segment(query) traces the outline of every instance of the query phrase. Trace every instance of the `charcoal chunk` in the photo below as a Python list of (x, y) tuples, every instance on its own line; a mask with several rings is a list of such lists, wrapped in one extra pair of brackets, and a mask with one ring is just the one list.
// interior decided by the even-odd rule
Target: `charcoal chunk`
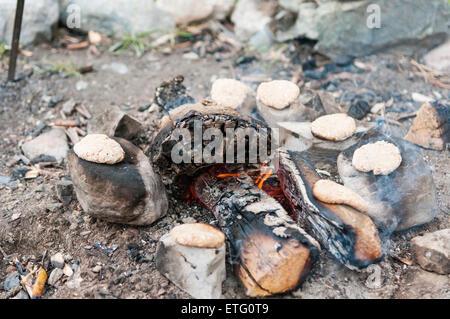
[(359, 100), (352, 104), (348, 112), (348, 115), (356, 119), (360, 120), (364, 118), (369, 112), (371, 108), (368, 102), (367, 102), (363, 100)]

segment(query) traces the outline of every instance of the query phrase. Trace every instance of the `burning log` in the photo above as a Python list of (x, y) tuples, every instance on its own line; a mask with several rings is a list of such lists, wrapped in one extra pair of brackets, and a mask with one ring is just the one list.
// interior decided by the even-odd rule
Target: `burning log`
[(315, 199), (313, 195), (313, 188), (315, 183), (320, 180), (320, 177), (300, 153), (281, 150), (280, 155), (280, 166), (277, 173), (283, 190), (289, 202), (298, 215), (298, 224), (304, 226), (305, 230), (312, 234), (331, 255), (351, 269), (364, 267), (379, 260), (382, 256), (381, 243), (377, 229), (370, 218), (351, 207), (346, 205), (328, 204)]
[(168, 204), (164, 186), (159, 176), (155, 174), (148, 159), (141, 150), (130, 142), (120, 138), (113, 138), (124, 150), (124, 159), (113, 165), (88, 161), (80, 158), (71, 150), (67, 157), (69, 170), (77, 197), (84, 211), (95, 217), (114, 222), (135, 225), (149, 225), (167, 212)]
[(226, 235), (231, 254), (232, 262), (236, 264), (236, 271), (249, 296), (265, 296), (288, 291), (293, 289), (299, 285), (308, 273), (318, 254), (319, 246), (317, 242), (302, 229), (297, 226), (284, 209), (275, 199), (256, 186), (252, 180), (246, 173), (217, 175), (212, 169), (198, 176), (193, 185), (193, 193), (196, 198), (214, 213), (222, 230)]
[[(261, 163), (268, 160), (271, 150), (276, 148), (273, 145), (276, 139), (272, 139), (272, 132), (261, 122), (241, 115), (231, 108), (224, 107), (210, 101), (205, 100), (200, 103), (183, 105), (171, 111), (162, 119), (158, 130), (154, 135), (150, 150), (153, 163), (157, 165), (163, 174), (172, 174), (177, 175), (182, 174), (192, 176), (201, 168), (219, 163)], [(174, 157), (179, 157), (178, 161), (174, 161)], [(208, 129), (213, 133), (208, 136)]]

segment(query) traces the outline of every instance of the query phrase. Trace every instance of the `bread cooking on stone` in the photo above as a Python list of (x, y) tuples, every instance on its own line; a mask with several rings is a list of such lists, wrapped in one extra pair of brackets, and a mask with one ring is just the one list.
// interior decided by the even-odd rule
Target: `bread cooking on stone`
[(115, 164), (120, 162), (124, 159), (125, 153), (119, 143), (114, 140), (103, 134), (89, 134), (75, 144), (73, 149), (76, 155), (81, 158), (87, 161), (98, 163), (109, 164)]
[(388, 175), (399, 167), (402, 161), (401, 153), (398, 148), (394, 145), (385, 141), (376, 141), (378, 142), (366, 144), (355, 150), (353, 155), (352, 164), (358, 171), (365, 172), (373, 171), (373, 175)]
[(330, 180), (323, 179), (316, 182), (313, 187), (313, 193), (314, 197), (323, 202), (333, 204), (345, 204), (353, 207), (358, 210), (362, 212), (366, 212), (369, 210), (369, 206), (367, 202), (360, 196), (352, 190), (342, 185)]
[(346, 114), (342, 113), (335, 113), (337, 114), (332, 114), (321, 116), (311, 123), (311, 130), (312, 134), (316, 136), (327, 140), (336, 141), (342, 141), (348, 138), (354, 134), (356, 130), (356, 124), (354, 119)]
[(292, 82), (285, 80), (276, 80), (273, 81), (262, 83), (258, 86), (257, 91), (257, 97), (258, 101), (269, 107), (280, 110), (286, 108), (298, 98), (300, 93), (300, 90), (298, 86)]
[(245, 100), (250, 91), (249, 87), (243, 83), (239, 81), (234, 79), (222, 78), (223, 79), (218, 79), (213, 83), (210, 94), (213, 101), (222, 106), (229, 107), (234, 109), (241, 105)]
[(225, 235), (219, 230), (212, 226), (208, 224), (200, 223), (188, 223), (181, 225), (177, 226), (171, 230), (170, 234), (178, 244), (186, 246), (196, 247), (213, 248), (218, 248), (224, 243), (225, 239)]

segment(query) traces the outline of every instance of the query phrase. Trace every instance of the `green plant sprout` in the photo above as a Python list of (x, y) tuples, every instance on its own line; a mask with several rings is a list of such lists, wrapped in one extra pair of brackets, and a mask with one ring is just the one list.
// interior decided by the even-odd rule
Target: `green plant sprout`
[[(137, 57), (141, 57), (145, 53), (147, 49), (152, 48), (150, 35), (161, 30), (150, 30), (152, 31), (147, 31), (136, 34), (131, 33), (127, 33), (117, 42), (112, 45), (109, 49), (109, 51), (117, 54), (121, 54), (129, 49), (133, 49)], [(192, 33), (176, 28), (167, 32), (168, 40), (172, 46), (175, 44), (177, 38), (191, 37)]]
[(42, 74), (47, 72), (52, 73), (64, 73), (68, 75), (66, 76), (81, 76), (81, 72), (80, 74), (79, 69), (76, 65), (71, 64), (56, 62), (43, 62), (49, 66), (44, 68), (37, 66), (33, 67), (35, 71), (39, 74)]
[(11, 50), (11, 47), (5, 43), (1, 43), (0, 46), (0, 59), (2, 59), (5, 54)]
[(150, 30), (152, 31), (147, 31), (139, 33), (136, 35), (132, 33), (127, 33), (117, 42), (110, 47), (109, 51), (118, 54), (120, 54), (127, 50), (131, 48), (135, 51), (136, 56), (141, 57), (145, 52), (145, 51), (150, 45), (146, 39), (152, 33), (156, 32), (156, 30)]

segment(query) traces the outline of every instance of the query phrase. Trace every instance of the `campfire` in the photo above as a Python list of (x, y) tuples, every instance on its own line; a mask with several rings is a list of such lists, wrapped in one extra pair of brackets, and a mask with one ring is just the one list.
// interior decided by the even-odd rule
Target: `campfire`
[[(383, 127), (365, 126), (346, 114), (327, 114), (328, 107), (316, 102), (314, 107), (306, 105), (298, 87), (289, 81), (276, 81), (260, 84), (255, 96), (250, 88), (236, 80), (221, 80), (213, 86), (212, 99), (195, 103), (182, 84), (184, 78), (178, 77), (172, 81), (164, 82), (157, 90), (155, 101), (166, 113), (148, 146), (148, 155), (126, 139), (143, 129), (132, 118), (117, 112), (92, 121), (102, 128), (91, 133), (106, 133), (101, 143), (80, 141), (69, 155), (68, 162), (77, 197), (83, 209), (93, 216), (115, 222), (137, 225), (149, 225), (164, 215), (169, 207), (164, 183), (185, 193), (186, 202), (196, 201), (211, 211), (226, 239), (222, 245), (216, 229), (195, 225), (174, 231), (161, 238), (157, 254), (157, 268), (171, 281), (195, 297), (220, 297), (221, 284), (225, 277), (225, 254), (249, 296), (267, 296), (287, 292), (301, 285), (324, 249), (338, 262), (353, 270), (364, 268), (383, 259), (390, 233), (425, 223), (434, 218), (437, 212), (433, 180), (417, 148), (408, 142), (390, 137)], [(382, 160), (362, 152), (377, 146), (389, 155)]]

